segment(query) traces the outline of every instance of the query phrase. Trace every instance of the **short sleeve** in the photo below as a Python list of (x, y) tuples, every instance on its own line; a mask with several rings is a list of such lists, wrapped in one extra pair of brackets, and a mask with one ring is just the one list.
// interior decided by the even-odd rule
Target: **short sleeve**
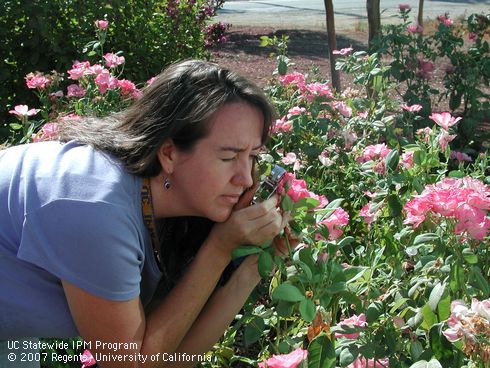
[(129, 300), (139, 295), (142, 269), (144, 264), (144, 247), (136, 220), (128, 213), (129, 209), (103, 202), (89, 202), (63, 199), (48, 203), (25, 216), (20, 247), (18, 253), (18, 258), (34, 264), (61, 279), (69, 282), (97, 296), (116, 301)]

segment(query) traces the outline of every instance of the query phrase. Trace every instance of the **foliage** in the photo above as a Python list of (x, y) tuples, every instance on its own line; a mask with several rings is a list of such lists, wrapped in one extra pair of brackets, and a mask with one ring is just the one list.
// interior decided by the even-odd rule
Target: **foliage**
[[(275, 122), (267, 153), (262, 156), (262, 174), (267, 175), (272, 164), (278, 163), (290, 169), (278, 189), (282, 210), (290, 213), (293, 220), (285, 233), (302, 239), (297, 248), (290, 245), (288, 236), (283, 237), (290, 251), (286, 258), (278, 257), (268, 244), (238, 248), (234, 255), (259, 254), (259, 270), (264, 280), (220, 341), (210, 353), (212, 359), (200, 365), (206, 368), (237, 366), (284, 367), (463, 367), (489, 367), (490, 309), (490, 265), (489, 242), (490, 177), (488, 152), (457, 151), (450, 145), (467, 116), (457, 117), (448, 112), (432, 112), (427, 105), (404, 103), (393, 98), (393, 65), (385, 67), (378, 53), (369, 54), (340, 49), (339, 69), (353, 74), (355, 85), (340, 95), (335, 94), (328, 83), (299, 73), (280, 72), (267, 91), (282, 117)], [(40, 111), (19, 105), (11, 111), (18, 119), (11, 127), (10, 144), (56, 138), (56, 126), (53, 122), (67, 113), (104, 115), (123, 108), (139, 95), (139, 89), (129, 81), (120, 78), (124, 62), (119, 54), (105, 53), (106, 30), (98, 26), (97, 40), (88, 44), (87, 50), (93, 60), (74, 63), (68, 73), (77, 83), (61, 96), (50, 95), (57, 90), (58, 73), (33, 75), (27, 78), (41, 101)], [(285, 40), (262, 40), (279, 48), (278, 64), (288, 64)], [(423, 129), (413, 129), (413, 123), (425, 118), (430, 125)], [(418, 88), (422, 82), (406, 82)], [(418, 76), (407, 74), (408, 80)]]
[[(447, 104), (452, 113), (458, 113), (465, 117), (464, 123), (460, 125), (459, 133), (464, 143), (473, 139), (478, 120), (489, 119), (490, 107), (488, 89), (490, 85), (490, 51), (487, 37), (490, 32), (490, 15), (476, 14), (471, 15), (459, 26), (446, 15), (439, 16), (437, 29), (432, 35), (426, 35), (422, 26), (409, 22), (410, 7), (401, 4), (399, 16), (401, 23), (384, 26), (382, 33), (372, 45), (372, 49), (385, 59), (389, 60), (390, 76), (399, 86), (396, 90), (408, 105), (419, 104), (423, 106), (422, 119), (416, 127), (427, 125), (427, 118), (431, 111), (443, 103)], [(445, 90), (440, 91), (432, 87), (430, 81), (438, 70), (443, 73), (443, 82)]]
[[(109, 21), (109, 32), (106, 40), (117, 50), (124, 50), (129, 62), (125, 66), (125, 75), (139, 84), (158, 73), (169, 63), (188, 57), (207, 57), (206, 47), (223, 40), (222, 27), (208, 25), (208, 22), (222, 2), (213, 1), (208, 4), (206, 0), (187, 1), (161, 0), (134, 0), (128, 1), (116, 0), (103, 3), (93, 0), (84, 1), (40, 0), (31, 1), (19, 0), (8, 0), (0, 2), (0, 33), (3, 44), (0, 53), (0, 109), (2, 118), (6, 118), (5, 112), (15, 100), (31, 105), (36, 102), (22, 86), (23, 79), (29, 72), (38, 71), (48, 73), (52, 70), (67, 70), (79, 56), (79, 52), (93, 37), (94, 19), (105, 19)], [(5, 140), (7, 132), (6, 127), (0, 127), (0, 140)], [(209, 26), (208, 34), (203, 31)]]

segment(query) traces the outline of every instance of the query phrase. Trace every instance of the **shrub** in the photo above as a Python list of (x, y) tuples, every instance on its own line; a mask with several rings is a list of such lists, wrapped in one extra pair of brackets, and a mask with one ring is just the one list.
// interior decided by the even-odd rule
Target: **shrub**
[[(5, 0), (0, 3), (0, 34), (2, 41), (0, 52), (0, 115), (5, 120), (7, 110), (14, 100), (32, 105), (36, 102), (24, 87), (23, 79), (29, 72), (38, 71), (46, 73), (52, 70), (67, 70), (79, 57), (79, 53), (93, 37), (95, 19), (105, 19), (109, 21), (109, 32), (106, 41), (117, 50), (125, 50), (125, 55), (129, 61), (125, 66), (126, 77), (139, 83), (158, 73), (169, 63), (189, 57), (200, 58), (207, 56), (206, 45), (213, 42), (206, 39), (204, 30), (219, 3), (211, 2), (209, 6), (206, 0), (185, 1), (165, 0), (114, 0), (101, 5), (101, 1), (91, 0)], [(223, 40), (218, 31), (223, 28), (217, 27), (210, 35), (216, 40)], [(7, 132), (6, 126), (0, 130), (0, 141), (5, 139)]]

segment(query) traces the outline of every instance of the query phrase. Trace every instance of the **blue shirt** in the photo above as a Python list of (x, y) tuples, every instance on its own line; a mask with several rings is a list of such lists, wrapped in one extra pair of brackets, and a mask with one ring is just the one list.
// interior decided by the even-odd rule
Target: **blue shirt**
[(153, 255), (150, 237), (143, 221), (141, 207), (141, 178), (127, 173), (120, 162), (109, 155), (76, 143), (44, 142), (13, 147), (0, 152), (0, 340), (4, 339), (28, 337), (67, 337), (79, 335), (70, 313), (61, 282), (65, 280), (94, 295), (114, 301), (124, 301), (140, 296), (144, 306), (150, 301), (161, 275)]

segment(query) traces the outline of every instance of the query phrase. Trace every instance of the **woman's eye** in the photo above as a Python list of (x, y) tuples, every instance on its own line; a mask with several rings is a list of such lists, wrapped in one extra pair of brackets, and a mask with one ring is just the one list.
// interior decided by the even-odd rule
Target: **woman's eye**
[(222, 161), (226, 162), (230, 162), (235, 160), (236, 158), (236, 156), (235, 156), (231, 158), (222, 158)]

